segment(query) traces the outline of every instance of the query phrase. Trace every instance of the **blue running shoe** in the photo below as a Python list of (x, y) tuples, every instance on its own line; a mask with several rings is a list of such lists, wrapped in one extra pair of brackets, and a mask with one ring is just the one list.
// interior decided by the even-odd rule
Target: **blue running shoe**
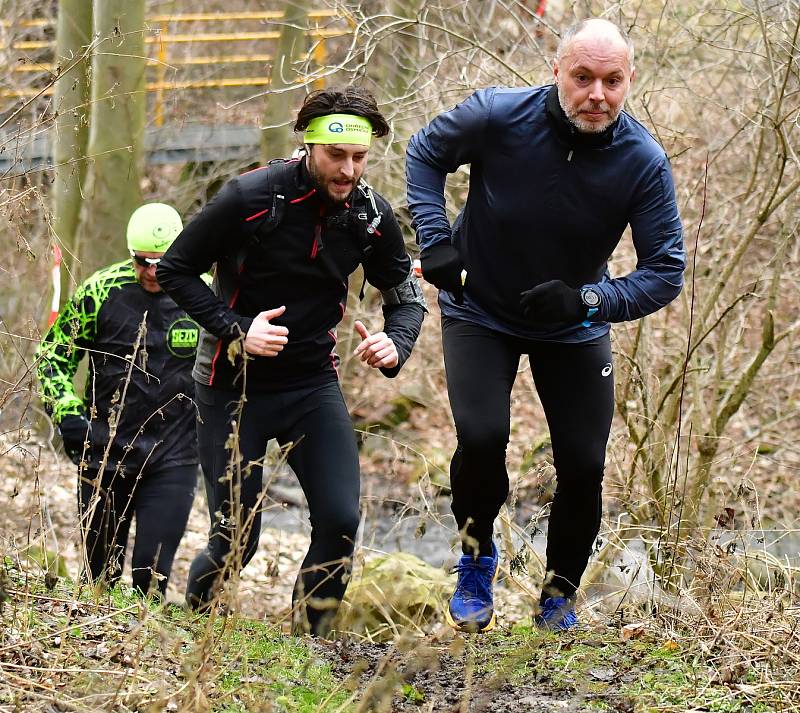
[(574, 600), (562, 597), (552, 597), (546, 599), (541, 606), (541, 612), (534, 617), (534, 623), (538, 628), (549, 631), (565, 631), (577, 625), (578, 621), (575, 611), (574, 604)]
[(493, 584), (497, 577), (499, 559), (496, 547), (492, 542), (492, 555), (475, 557), (471, 555), (462, 555), (455, 569), (458, 576), (455, 590), (450, 602), (446, 617), (449, 624), (460, 631), (475, 633), (488, 631), (495, 626), (495, 615), (493, 605)]

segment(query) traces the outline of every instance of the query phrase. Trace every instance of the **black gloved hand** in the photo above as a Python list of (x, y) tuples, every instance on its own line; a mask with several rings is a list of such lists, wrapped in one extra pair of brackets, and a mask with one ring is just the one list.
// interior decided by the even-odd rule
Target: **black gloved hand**
[(68, 415), (63, 418), (57, 427), (62, 438), (64, 449), (67, 455), (74, 464), (79, 465), (84, 451), (84, 443), (87, 441), (91, 442), (91, 424), (82, 413), (81, 415)]
[(560, 280), (551, 280), (521, 293), (520, 302), (525, 316), (533, 326), (546, 326), (558, 324), (577, 324), (585, 320), (588, 311), (581, 298), (579, 290), (571, 287)]
[(458, 304), (463, 303), (463, 288), (461, 275), (464, 265), (456, 248), (450, 242), (442, 242), (423, 249), (420, 255), (421, 268), (423, 276), (426, 280), (438, 288), (452, 294)]

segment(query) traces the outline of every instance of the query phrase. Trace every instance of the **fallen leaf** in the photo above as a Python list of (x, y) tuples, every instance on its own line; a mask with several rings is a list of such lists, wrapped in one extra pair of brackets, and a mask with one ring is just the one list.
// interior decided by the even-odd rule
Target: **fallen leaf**
[(621, 639), (623, 642), (628, 640), (640, 638), (645, 632), (646, 628), (644, 623), (638, 622), (640, 623), (633, 623), (623, 626), (621, 630)]

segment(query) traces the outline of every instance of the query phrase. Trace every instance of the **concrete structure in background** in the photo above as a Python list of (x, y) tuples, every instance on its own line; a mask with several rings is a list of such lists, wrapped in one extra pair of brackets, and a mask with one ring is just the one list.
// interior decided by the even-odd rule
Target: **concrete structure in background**
[[(260, 130), (257, 126), (189, 124), (177, 126), (152, 127), (146, 130), (145, 143), (146, 163), (156, 164), (249, 159), (258, 160), (260, 148)], [(0, 135), (0, 177), (7, 177), (28, 171), (52, 168), (52, 141), (49, 131), (39, 130), (34, 132)]]

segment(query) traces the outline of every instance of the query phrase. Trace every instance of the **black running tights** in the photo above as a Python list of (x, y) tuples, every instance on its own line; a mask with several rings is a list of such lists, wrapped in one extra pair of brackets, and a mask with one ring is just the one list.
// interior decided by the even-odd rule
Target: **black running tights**
[[(321, 636), (329, 632), (330, 622), (344, 594), (359, 521), (360, 473), (357, 446), (353, 426), (337, 382), (280, 392), (249, 392), (241, 412), (239, 392), (196, 384), (196, 396), (201, 421), (197, 427), (211, 521), (209, 543), (191, 564), (186, 599), (195, 608), (212, 601), (221, 583), (221, 577), (247, 564), (257, 549), (261, 523), (262, 464), (270, 437), (287, 449), (287, 462), (295, 473), (308, 501), (311, 525), (311, 543), (297, 579), (293, 599), (295, 622)], [(229, 555), (237, 557), (226, 568)]]
[(614, 407), (612, 361), (609, 335), (584, 343), (540, 342), (516, 338), (472, 323), (445, 317), (443, 321), (443, 345), (449, 396), (457, 433), (457, 448), (451, 463), (452, 507), (459, 529), (469, 535), (464, 540), (465, 553), (476, 540), (483, 551), (492, 537), (493, 523), (510, 490), (505, 456), (510, 434), (510, 396), (522, 354), (528, 354), (535, 386), (543, 406), (551, 438), (557, 486), (549, 518), (546, 557), (551, 578), (542, 595), (574, 596), (591, 553), (600, 525), (602, 509), (601, 499), (605, 454)]
[(121, 577), (131, 521), (136, 517), (136, 532), (132, 556), (132, 578), (134, 588), (145, 594), (154, 588), (164, 595), (174, 558), (188, 520), (197, 482), (197, 465), (185, 465), (150, 471), (145, 469), (139, 474), (124, 474), (105, 469), (98, 479), (98, 470), (84, 471), (78, 483), (78, 494), (81, 528), (89, 574), (94, 581), (104, 578), (112, 585)]

